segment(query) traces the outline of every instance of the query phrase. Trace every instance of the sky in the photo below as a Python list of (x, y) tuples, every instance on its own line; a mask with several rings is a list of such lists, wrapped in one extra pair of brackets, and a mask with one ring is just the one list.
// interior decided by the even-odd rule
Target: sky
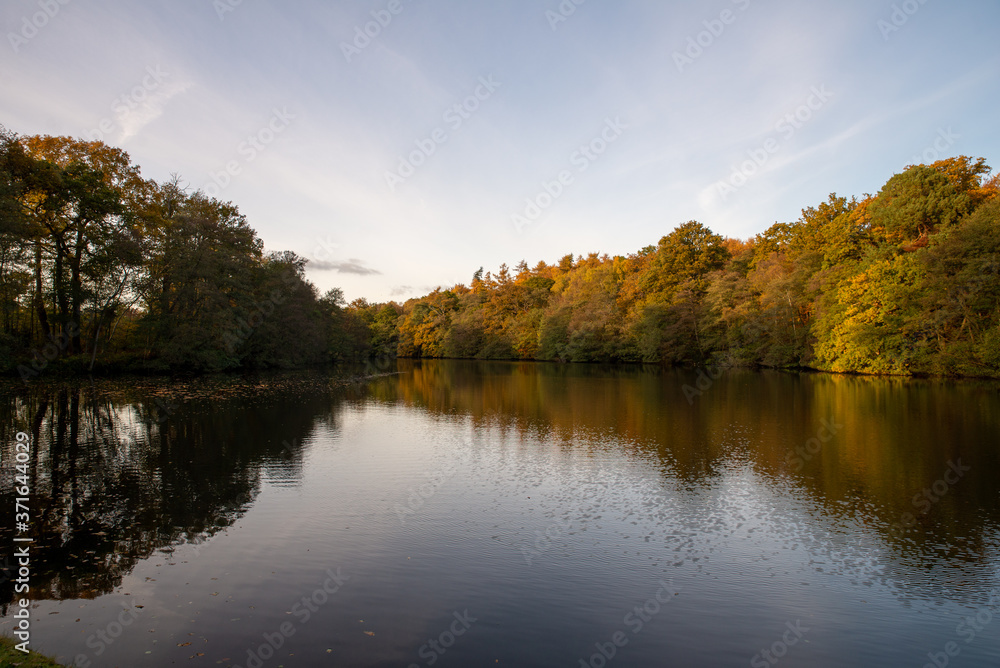
[(348, 299), (402, 300), (469, 280), (475, 271), (595, 252), (624, 256), (654, 243), (685, 221), (697, 220), (723, 236), (748, 238), (779, 222), (791, 222), (829, 196), (874, 193), (905, 166), (957, 155), (981, 157), (1000, 168), (1000, 4), (993, 0), (861, 0), (668, 2), (663, 0), (346, 0), (173, 0), (5, 0), (0, 7), (0, 124), (22, 135), (47, 134), (100, 140), (126, 150), (146, 178), (164, 181), (177, 174), (188, 187), (236, 204), (270, 250), (291, 250), (309, 259), (308, 277), (321, 291), (340, 286)]

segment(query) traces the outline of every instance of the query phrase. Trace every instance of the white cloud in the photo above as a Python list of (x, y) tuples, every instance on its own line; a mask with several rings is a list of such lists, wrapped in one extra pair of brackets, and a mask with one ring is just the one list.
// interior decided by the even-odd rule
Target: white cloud
[(188, 81), (170, 81), (150, 91), (140, 100), (134, 98), (132, 93), (125, 96), (129, 101), (119, 105), (115, 111), (115, 117), (120, 129), (117, 141), (124, 142), (138, 134), (143, 128), (161, 116), (168, 101), (174, 97), (188, 90), (193, 84)]

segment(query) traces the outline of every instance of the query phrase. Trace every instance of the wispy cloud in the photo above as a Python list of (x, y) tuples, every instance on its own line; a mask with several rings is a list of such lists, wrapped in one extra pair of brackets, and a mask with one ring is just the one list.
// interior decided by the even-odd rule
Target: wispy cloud
[(336, 262), (309, 260), (307, 267), (317, 271), (333, 271), (343, 274), (352, 274), (364, 276), (371, 275), (382, 275), (380, 271), (370, 268), (364, 266), (364, 261), (352, 258), (345, 261)]
[(188, 90), (193, 84), (186, 81), (173, 81), (165, 84), (148, 94), (146, 98), (131, 108), (121, 106), (115, 113), (116, 119), (121, 131), (118, 141), (123, 142), (136, 135), (146, 126), (161, 116), (165, 106), (170, 99)]

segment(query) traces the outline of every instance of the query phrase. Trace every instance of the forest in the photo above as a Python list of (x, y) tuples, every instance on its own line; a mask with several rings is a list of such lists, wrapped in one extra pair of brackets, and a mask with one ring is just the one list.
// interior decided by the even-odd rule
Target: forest
[[(356, 332), (339, 289), (321, 296), (305, 276), (306, 259), (289, 252), (264, 252), (263, 243), (236, 206), (184, 189), (178, 176), (163, 184), (145, 180), (125, 152), (102, 143), (47, 136), (19, 137), (5, 131), (0, 139), (0, 366), (28, 381), (50, 372), (76, 373), (120, 371), (197, 373), (236, 370), (307, 367), (366, 354), (370, 347), (367, 326)], [(364, 349), (348, 349), (354, 340)]]
[(793, 222), (777, 223), (749, 240), (724, 238), (697, 221), (683, 223), (651, 245), (625, 256), (567, 254), (553, 264), (501, 266), (494, 272), (475, 271), (470, 281), (401, 303), (346, 302), (339, 288), (322, 294), (304, 277), (308, 260), (289, 251), (270, 253), (236, 206), (184, 188), (180, 176), (163, 183), (146, 180), (122, 149), (66, 137), (20, 136), (0, 129), (0, 370), (31, 380), (53, 369), (63, 373), (154, 372), (187, 373), (302, 368), (381, 357), (505, 359), (811, 369), (847, 373), (1000, 377), (1000, 180), (982, 158), (958, 157), (908, 167), (888, 180), (877, 194), (850, 198), (833, 194)]
[(799, 221), (775, 224), (749, 240), (724, 238), (696, 221), (685, 222), (654, 244), (627, 256), (568, 254), (553, 264), (502, 266), (494, 273), (476, 272), (469, 285), (457, 285), (405, 303), (398, 322), (399, 356), (656, 363), (729, 367), (804, 368), (837, 372), (904, 375), (1000, 376), (1000, 182), (983, 160), (963, 156), (906, 168), (888, 180), (877, 194), (849, 198), (831, 194), (826, 201), (804, 209)]

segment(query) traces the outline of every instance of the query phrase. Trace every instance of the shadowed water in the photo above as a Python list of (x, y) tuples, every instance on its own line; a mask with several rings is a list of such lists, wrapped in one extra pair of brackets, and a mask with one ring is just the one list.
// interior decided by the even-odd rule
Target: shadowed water
[[(397, 373), (354, 384), (309, 374), (172, 383), (145, 380), (6, 387), (1, 402), (0, 539), (8, 567), (13, 544), (15, 432), (32, 434), (32, 646), (78, 666), (747, 666), (923, 666), (937, 659), (958, 667), (1000, 664), (1000, 438), (1000, 383), (733, 371), (716, 378), (694, 371), (546, 364), (400, 361)], [(9, 574), (0, 585), (0, 630), (12, 634), (17, 596)]]

